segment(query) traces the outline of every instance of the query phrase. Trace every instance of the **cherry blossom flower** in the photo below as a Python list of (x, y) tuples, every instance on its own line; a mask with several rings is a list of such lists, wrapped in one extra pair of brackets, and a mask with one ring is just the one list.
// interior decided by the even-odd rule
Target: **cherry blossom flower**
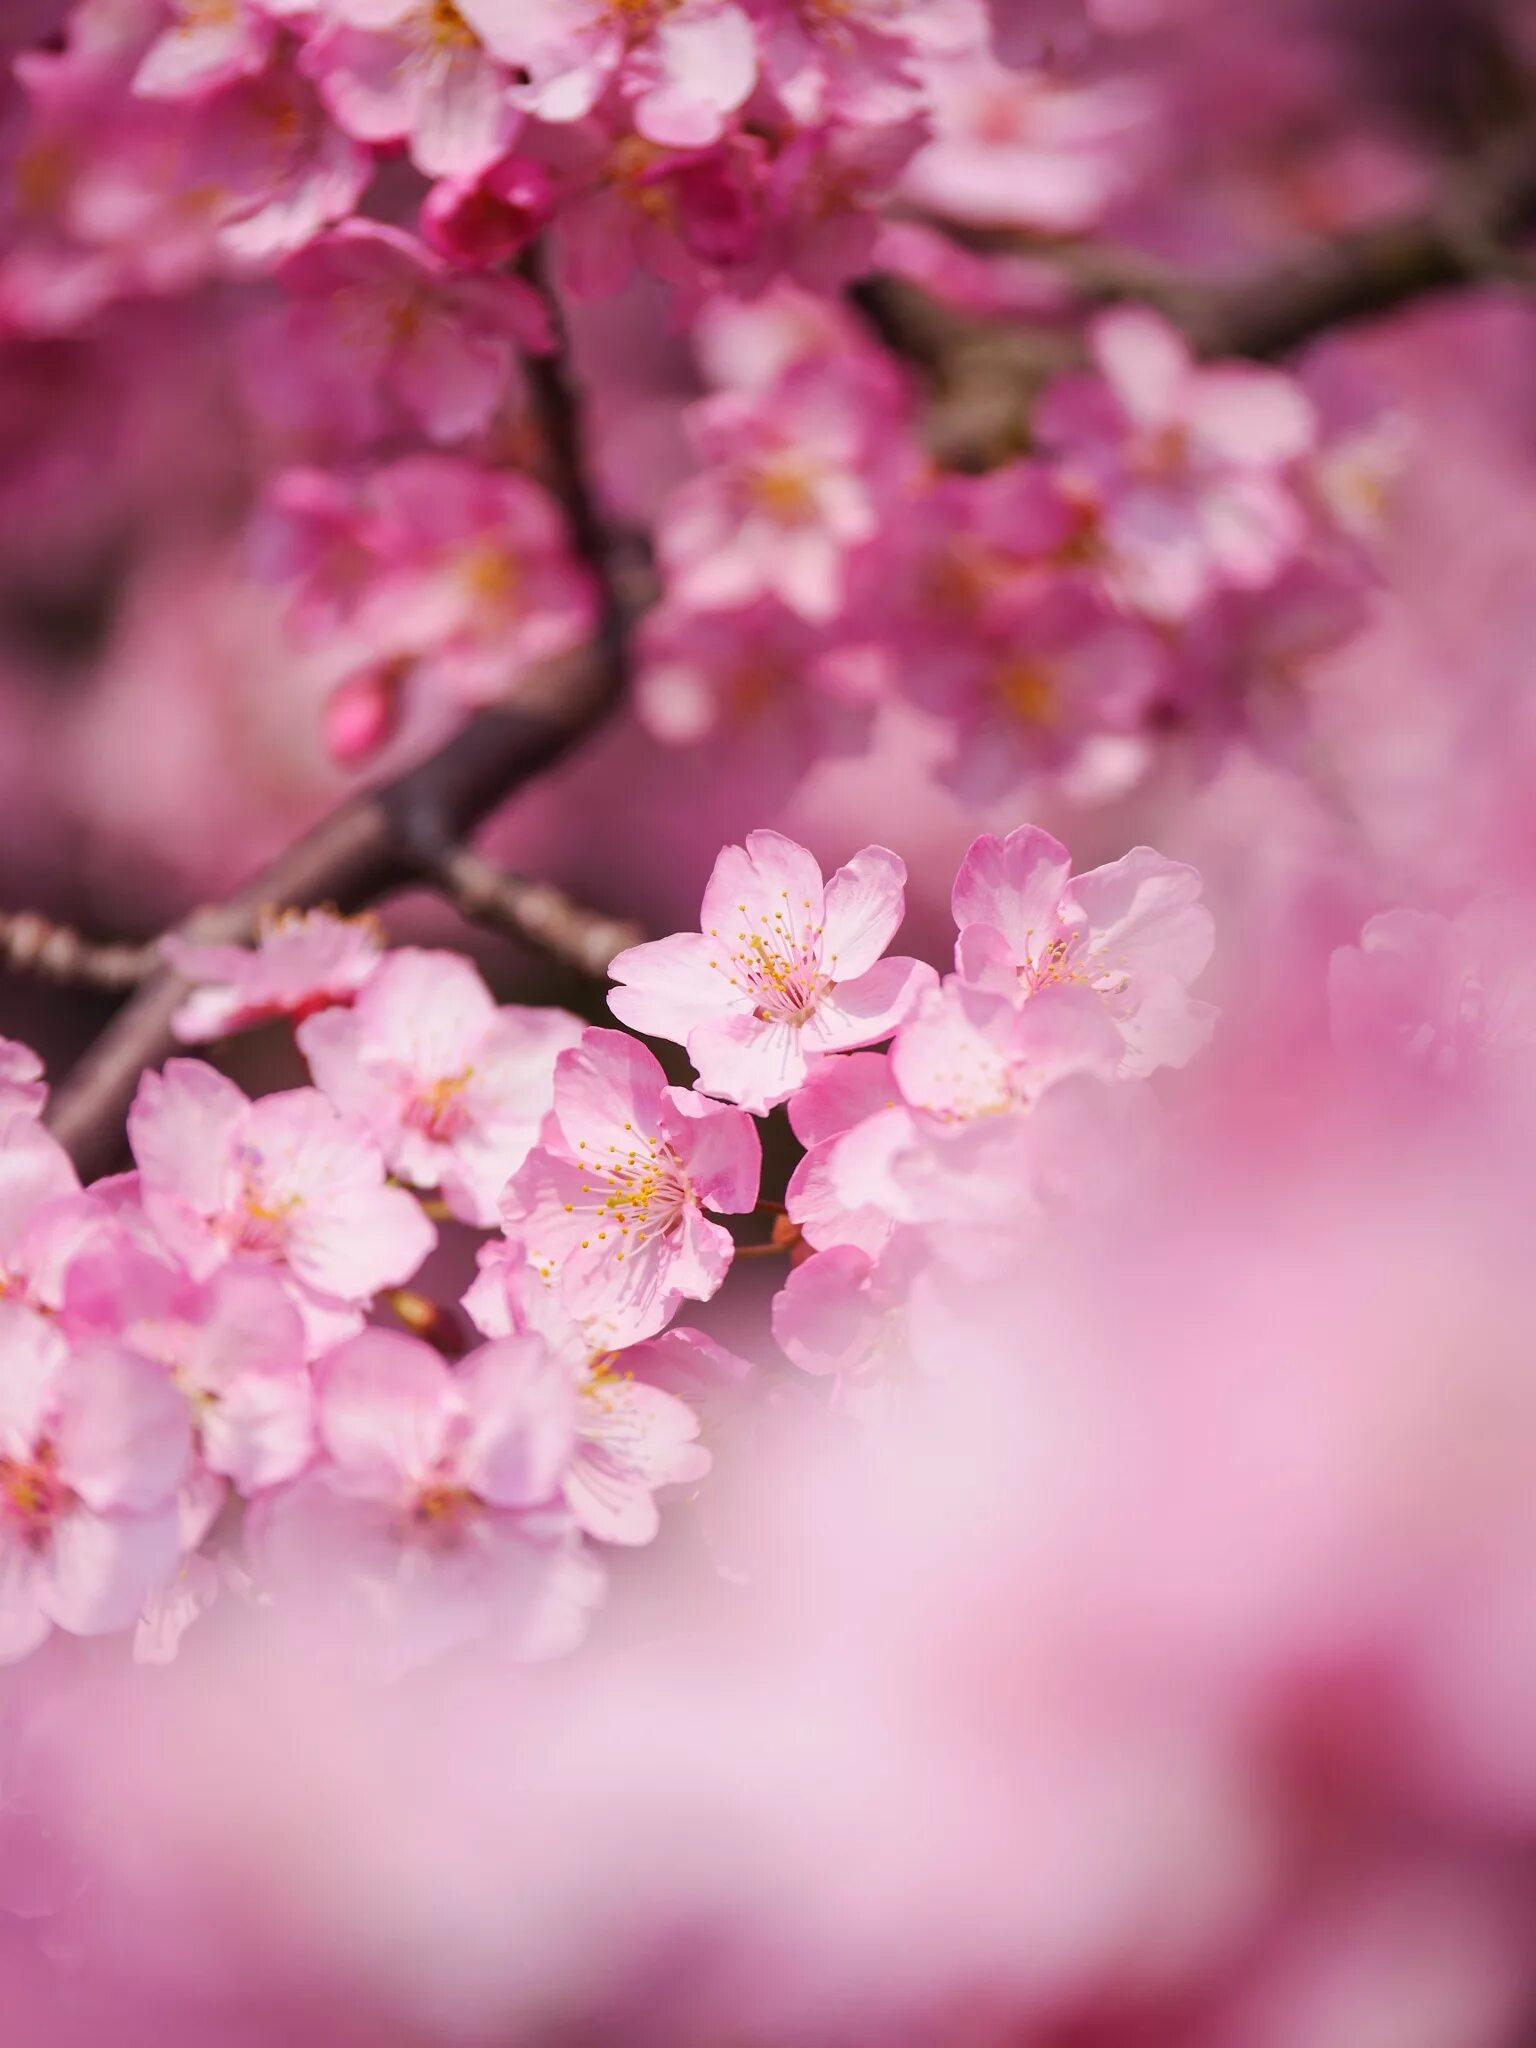
[(502, 1214), (509, 1231), (522, 1239), (541, 1278), (557, 1289), (568, 1311), (596, 1341), (616, 1348), (660, 1332), (684, 1299), (707, 1300), (719, 1289), (734, 1255), (729, 1233), (703, 1212), (743, 1213), (757, 1200), (760, 1145), (749, 1116), (667, 1084), (661, 1066), (645, 1048), (622, 1033), (592, 1028), (555, 1062), (554, 1102), (539, 1142), (507, 1190)]
[(318, 0), (319, 25), (306, 44), (304, 62), (334, 120), (343, 131), (363, 143), (407, 142), (413, 163), (427, 176), (471, 177), (494, 163), (513, 142), (521, 121), (509, 98), (511, 73), (489, 55), (461, 9), (450, 0)]
[(569, 123), (591, 114), (612, 83), (617, 85), (641, 137), (664, 146), (698, 147), (719, 139), (728, 119), (747, 101), (756, 77), (757, 51), (751, 23), (732, 0), (551, 0), (462, 0), (462, 12), (496, 54), (527, 76), (527, 82), (514, 90), (515, 102), (548, 123)]
[(505, 263), (519, 254), (548, 223), (555, 210), (557, 187), (546, 165), (527, 155), (508, 155), (473, 177), (445, 177), (436, 182), (422, 203), (418, 227), (423, 239), (443, 260), (460, 267), (485, 268)]
[(962, 50), (980, 40), (986, 16), (971, 0), (844, 0), (830, 7), (825, 0), (753, 0), (762, 44), (764, 78), (792, 118), (806, 128), (832, 123), (854, 126), (878, 126), (905, 120), (923, 103), (922, 59), (929, 54)]
[(350, 1336), (361, 1324), (363, 1304), (381, 1289), (409, 1281), (436, 1238), (415, 1197), (387, 1185), (383, 1159), (367, 1129), (342, 1117), (316, 1090), (294, 1090), (250, 1101), (234, 1083), (199, 1061), (175, 1060), (143, 1077), (128, 1121), (144, 1211), (156, 1234), (196, 1279), (207, 1279), (230, 1259), (256, 1260), (277, 1267), (314, 1343)]
[(11, 1662), (33, 1651), (55, 1627), (76, 1635), (95, 1635), (132, 1627), (150, 1590), (173, 1572), (179, 1547), (175, 1494), (188, 1461), (190, 1436), (185, 1404), (158, 1366), (119, 1345), (101, 1341), (71, 1345), (37, 1313), (9, 1301), (0, 1304), (0, 1662)]
[(906, 867), (884, 848), (867, 847), (824, 885), (819, 867), (808, 851), (776, 833), (760, 831), (720, 853), (705, 892), (699, 931), (628, 949), (612, 962), (611, 1010), (631, 1028), (686, 1045), (703, 1088), (759, 1113), (790, 1098), (820, 1056), (868, 1045), (890, 1035), (934, 976), (932, 969), (913, 959), (881, 957), (903, 916)]
[(164, 1367), (186, 1401), (201, 1466), (249, 1495), (294, 1476), (308, 1461), (313, 1446), (312, 1393), (302, 1320), (277, 1277), (257, 1266), (227, 1265), (203, 1283), (141, 1249), (120, 1245), (73, 1260), (66, 1281), (60, 1322), (73, 1338), (110, 1337)]
[(381, 654), (411, 659), (415, 687), (460, 704), (495, 701), (513, 694), (520, 674), (573, 649), (590, 635), (596, 609), (590, 577), (571, 559), (561, 516), (551, 499), (529, 479), (439, 457), (416, 456), (376, 471), (368, 488), (365, 539), (374, 556), (374, 573), (365, 579), (350, 622), (357, 641)]
[(698, 1332), (674, 1330), (616, 1351), (588, 1334), (544, 1282), (520, 1242), (502, 1239), (481, 1249), (478, 1276), (463, 1302), (478, 1327), (491, 1338), (529, 1332), (543, 1339), (570, 1368), (579, 1390), (572, 1457), (562, 1480), (563, 1497), (581, 1528), (595, 1540), (634, 1545), (652, 1542), (661, 1525), (655, 1489), (700, 1480), (710, 1468), (710, 1455), (698, 1441), (700, 1420), (689, 1400), (678, 1397), (735, 1383), (751, 1369), (745, 1362)]
[(456, 1215), (473, 1224), (495, 1224), (499, 1196), (536, 1139), (552, 1100), (555, 1055), (580, 1041), (583, 1024), (564, 1010), (497, 1006), (474, 966), (454, 954), (402, 948), (385, 959), (351, 1008), (315, 1015), (298, 1031), (299, 1042), (317, 1084), (340, 1111), (369, 1128), (392, 1171), (418, 1189), (440, 1189)]
[(950, 219), (987, 226), (1027, 229), (1048, 234), (1081, 234), (1093, 227), (1136, 176), (1141, 140), (1152, 119), (1155, 105), (1143, 85), (1130, 79), (1067, 83), (1045, 71), (1014, 70), (979, 52), (927, 67), (927, 99), (936, 132), (902, 177), (902, 194), (920, 207)]
[(1125, 1043), (1120, 1072), (1140, 1076), (1163, 1066), (1183, 1066), (1208, 1040), (1216, 1014), (1211, 1006), (1189, 996), (1188, 985), (1204, 970), (1213, 948), (1213, 920), (1198, 899), (1201, 886), (1197, 872), (1141, 846), (1114, 862), (1074, 877), (1068, 851), (1041, 829), (1025, 825), (1003, 839), (984, 834), (969, 850), (956, 879), (952, 905), (960, 934), (955, 958), (962, 978), (1023, 1000), (1060, 985), (1086, 986), (1100, 998)]
[(269, 913), (262, 918), (255, 947), (203, 944), (173, 935), (160, 942), (162, 952), (175, 971), (199, 985), (176, 1012), (172, 1028), (183, 1043), (209, 1042), (282, 1016), (300, 1020), (326, 1008), (351, 1002), (379, 965), (385, 934), (372, 916), (344, 918), (326, 910)]
[(343, 445), (368, 445), (401, 420), (445, 444), (483, 432), (507, 398), (519, 350), (543, 350), (549, 343), (547, 324), (531, 287), (516, 277), (457, 277), (424, 245), (398, 229), (354, 218), (311, 240), (275, 273), (289, 300), (250, 329), (249, 379), (256, 401), (276, 422)]
[(47, 1308), (57, 1308), (67, 1259), (78, 1240), (83, 1205), (91, 1198), (82, 1196), (78, 1174), (61, 1145), (39, 1124), (36, 1106), (28, 1102), (0, 1113), (0, 1299), (22, 1299)]
[(1529, 921), (1512, 901), (1492, 895), (1475, 901), (1453, 919), (1435, 912), (1394, 908), (1367, 921), (1358, 946), (1337, 948), (1328, 967), (1328, 998), (1333, 1037), (1339, 1048), (1366, 1068), (1444, 1088), (1484, 1085), (1498, 1078), (1513, 1101), (1519, 1077), (1529, 1074), (1536, 1051), (1536, 976), (1531, 967)]
[(847, 597), (849, 556), (877, 533), (881, 500), (893, 487), (903, 450), (889, 386), (844, 364), (797, 364), (767, 393), (726, 391), (702, 400), (689, 421), (706, 470), (675, 494), (661, 517), (658, 542), (671, 593), (680, 603), (703, 610), (727, 610), (773, 595), (813, 625), (835, 618)]
[(1113, 586), (1126, 603), (1156, 620), (1185, 621), (1222, 588), (1263, 589), (1272, 584), (1301, 548), (1308, 529), (1306, 511), (1286, 472), (1312, 451), (1317, 436), (1313, 408), (1298, 384), (1282, 373), (1239, 363), (1197, 366), (1178, 332), (1149, 310), (1123, 309), (1100, 315), (1089, 335), (1098, 375), (1062, 379), (1043, 399), (1038, 421), (1041, 440), (1102, 504), (1101, 531)]
[(263, 70), (273, 46), (276, 28), (269, 14), (249, 0), (170, 0), (170, 17), (142, 59), (132, 81), (132, 91), (145, 97), (169, 99), (197, 95)]
[(738, 131), (705, 148), (683, 150), (660, 145), (594, 121), (560, 134), (569, 138), (562, 149), (545, 148), (556, 160), (565, 189), (560, 208), (562, 279), (574, 297), (594, 297), (612, 293), (627, 284), (638, 266), (677, 287), (689, 309), (702, 306), (714, 290), (751, 290), (765, 274), (769, 155), (762, 137)]
[(266, 1497), (252, 1523), (257, 1568), (294, 1601), (319, 1604), (323, 1615), (372, 1646), (389, 1667), (402, 1668), (482, 1638), (515, 1659), (535, 1659), (563, 1653), (579, 1640), (603, 1583), (559, 1497), (560, 1481), (573, 1451), (577, 1389), (570, 1373), (536, 1337), (517, 1337), (482, 1346), (452, 1369), (426, 1344), (399, 1334), (371, 1330), (335, 1351), (317, 1370), (317, 1423), (324, 1460), (307, 1475)]

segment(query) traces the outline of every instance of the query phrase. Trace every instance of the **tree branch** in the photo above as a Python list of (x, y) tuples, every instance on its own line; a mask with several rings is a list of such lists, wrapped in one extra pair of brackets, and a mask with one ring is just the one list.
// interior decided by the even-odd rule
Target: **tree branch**
[(438, 865), (435, 880), (465, 917), (591, 976), (605, 977), (614, 956), (643, 941), (645, 934), (637, 925), (590, 910), (551, 884), (504, 871), (466, 847), (449, 848)]
[[(1516, 244), (1536, 223), (1536, 138), (1526, 129), (1493, 142), (1480, 158), (1450, 174), (1434, 204), (1420, 215), (1366, 226), (1307, 246), (1261, 271), (1226, 279), (1191, 274), (1157, 260), (1086, 243), (1030, 253), (1058, 265), (1070, 311), (1078, 315), (1130, 300), (1152, 306), (1183, 331), (1198, 355), (1266, 359), (1286, 355), (1341, 325), (1391, 312), (1433, 291), (1481, 282), (1531, 278), (1532, 270)], [(932, 444), (939, 459), (960, 468), (998, 463), (1028, 443), (1028, 414), (1044, 382), (1080, 358), (1080, 344), (1069, 330), (981, 318), (944, 304), (902, 278), (876, 277), (854, 289), (855, 304), (886, 345), (920, 366), (933, 386)], [(982, 252), (1019, 249), (1018, 237), (942, 224), (944, 232)]]
[(0, 912), (0, 965), (12, 972), (58, 984), (118, 992), (136, 987), (156, 970), (161, 961), (156, 943), (99, 942), (35, 912)]
[[(564, 505), (574, 539), (595, 575), (599, 591), (599, 627), (592, 644), (519, 679), (516, 702), (484, 709), (432, 756), (399, 776), (345, 802), (234, 896), (189, 918), (182, 934), (202, 942), (244, 943), (254, 938), (262, 911), (275, 904), (298, 908), (329, 904), (354, 912), (415, 881), (440, 881), (445, 859), (507, 798), (562, 757), (601, 722), (623, 694), (628, 675), (628, 623), (644, 596), (620, 559), (587, 480), (579, 414), (560, 311), (536, 263), (528, 273), (542, 295), (558, 340), (554, 356), (529, 362), (528, 382), (548, 481)], [(47, 1122), (87, 1178), (112, 1169), (121, 1157), (123, 1120), (142, 1072), (175, 1048), (170, 1021), (189, 991), (189, 983), (166, 967), (145, 980), (53, 1094)]]

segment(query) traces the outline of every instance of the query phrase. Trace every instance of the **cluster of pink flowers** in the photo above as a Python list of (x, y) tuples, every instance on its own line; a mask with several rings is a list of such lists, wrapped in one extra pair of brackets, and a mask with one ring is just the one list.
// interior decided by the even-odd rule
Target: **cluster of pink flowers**
[[(23, 1047), (8, 1046), (0, 1162), (7, 1397), (0, 1467), (0, 1645), (18, 1657), (55, 1627), (83, 1635), (137, 1627), (140, 1655), (162, 1657), (221, 1589), (305, 1607), (358, 1630), (387, 1669), (481, 1638), (525, 1658), (576, 1642), (604, 1583), (590, 1543), (645, 1543), (658, 1531), (657, 1489), (693, 1483), (709, 1468), (696, 1403), (728, 1401), (747, 1364), (676, 1317), (720, 1291), (737, 1246), (723, 1221), (758, 1204), (762, 1149), (754, 1120), (785, 1104), (806, 1152), (787, 1189), (788, 1240), (800, 1262), (773, 1307), (774, 1328), (793, 1362), (853, 1387), (879, 1363), (880, 1329), (929, 1251), (925, 1231), (985, 1234), (1027, 1205), (1073, 1199), (1062, 1164), (1156, 1068), (1185, 1063), (1208, 1035), (1212, 1012), (1187, 993), (1212, 945), (1196, 874), (1144, 850), (1076, 879), (1058, 843), (1028, 827), (972, 847), (956, 885), (956, 974), (886, 952), (904, 913), (905, 866), (871, 846), (826, 880), (807, 850), (767, 830), (721, 852), (704, 895), (700, 930), (632, 948), (614, 961), (613, 1013), (635, 1030), (685, 1046), (699, 1080), (677, 1087), (638, 1038), (553, 1010), (498, 1007), (474, 967), (454, 953), (382, 948), (377, 926), (320, 913), (268, 920), (254, 949), (171, 942), (173, 963), (197, 984), (176, 1022), (189, 1041), (289, 1017), (315, 1085), (252, 1099), (211, 1065), (181, 1057), (143, 1078), (128, 1126), (135, 1171), (84, 1189), (44, 1124), (39, 1067)], [(463, 1352), (453, 1314), (413, 1288), (437, 1239), (434, 1216), (480, 1232), (479, 1272), (462, 1305), (485, 1342)]]
[(698, 330), (704, 368), (720, 388), (693, 407), (688, 424), (701, 468), (664, 501), (657, 525), (666, 599), (648, 625), (640, 716), (666, 742), (725, 745), (797, 766), (860, 738), (880, 702), (904, 698), (946, 735), (943, 775), (970, 802), (1012, 801), (1044, 774), (1078, 798), (1114, 795), (1141, 777), (1170, 733), (1187, 732), (1206, 745), (1225, 735), (1289, 733), (1305, 715), (1305, 662), (1358, 626), (1372, 571), (1363, 536), (1350, 530), (1336, 485), (1351, 462), (1372, 463), (1371, 433), (1326, 437), (1302, 385), (1284, 372), (1241, 363), (1199, 364), (1161, 317), (1136, 309), (1104, 313), (1089, 330), (1094, 368), (1052, 384), (1037, 409), (1038, 453), (975, 476), (934, 472), (917, 442), (912, 391), (848, 318), (784, 289), (755, 308), (714, 306)]

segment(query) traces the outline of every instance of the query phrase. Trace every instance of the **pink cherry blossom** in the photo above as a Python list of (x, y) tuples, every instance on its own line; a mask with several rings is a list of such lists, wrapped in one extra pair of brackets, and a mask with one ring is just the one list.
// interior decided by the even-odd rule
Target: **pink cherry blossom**
[(702, 307), (713, 290), (752, 290), (762, 279), (767, 261), (768, 153), (762, 137), (739, 130), (700, 150), (666, 147), (594, 120), (562, 132), (563, 148), (546, 144), (566, 187), (561, 205), (563, 282), (574, 297), (604, 296), (626, 285), (638, 267), (674, 285), (688, 308)]
[(830, 7), (822, 0), (753, 0), (763, 47), (765, 80), (796, 122), (809, 128), (832, 122), (873, 127), (904, 120), (922, 105), (921, 60), (930, 53), (963, 49), (979, 40), (984, 27), (984, 13), (969, 0), (856, 0)]
[(682, 604), (705, 610), (728, 610), (773, 595), (808, 622), (824, 624), (836, 616), (847, 598), (850, 556), (876, 535), (882, 500), (894, 487), (902, 447), (888, 384), (845, 365), (797, 364), (769, 392), (720, 392), (694, 407), (690, 422), (705, 472), (680, 490), (665, 509), (657, 537), (671, 593)]
[(92, 1340), (71, 1346), (41, 1315), (13, 1303), (0, 1301), (0, 1662), (11, 1662), (33, 1651), (55, 1627), (82, 1636), (131, 1628), (149, 1592), (173, 1572), (179, 1547), (175, 1494), (188, 1462), (190, 1436), (185, 1404), (158, 1366), (117, 1344)]
[(817, 1058), (888, 1038), (934, 976), (930, 967), (911, 959), (881, 957), (903, 916), (905, 865), (885, 848), (867, 847), (824, 885), (818, 864), (805, 849), (776, 833), (760, 831), (720, 853), (705, 892), (699, 931), (629, 949), (614, 960), (610, 1008), (631, 1028), (684, 1044), (699, 1073), (699, 1087), (760, 1113), (792, 1096)]
[(344, 132), (365, 143), (406, 142), (415, 165), (430, 177), (476, 175), (503, 155), (516, 135), (520, 119), (509, 98), (511, 73), (487, 53), (461, 8), (446, 0), (318, 0), (319, 26), (307, 43), (304, 62), (334, 120)]
[(538, 1144), (507, 1190), (502, 1212), (508, 1229), (523, 1240), (540, 1277), (557, 1289), (569, 1313), (597, 1342), (616, 1348), (660, 1332), (684, 1300), (709, 1300), (724, 1280), (734, 1252), (729, 1233), (703, 1213), (740, 1213), (752, 1207), (757, 1195), (761, 1145), (747, 1115), (666, 1084), (662, 1067), (646, 1049), (622, 1033), (593, 1028), (555, 1062), (554, 1104)]
[(1189, 984), (1204, 970), (1213, 948), (1213, 920), (1198, 899), (1201, 886), (1197, 872), (1139, 846), (1117, 861), (1074, 877), (1067, 849), (1037, 827), (1024, 826), (1002, 839), (984, 834), (969, 849), (955, 882), (952, 907), (960, 933), (955, 960), (963, 979), (1024, 999), (1063, 984), (1089, 988), (1101, 999), (1123, 1040), (1122, 1074), (1143, 1075), (1161, 1066), (1183, 1066), (1207, 1040), (1214, 1023), (1214, 1008), (1188, 995)]
[(371, 1330), (333, 1353), (317, 1370), (317, 1422), (324, 1459), (312, 1472), (266, 1498), (252, 1527), (257, 1566), (288, 1599), (321, 1607), (322, 1616), (373, 1645), (389, 1666), (400, 1668), (483, 1638), (514, 1659), (558, 1655), (579, 1640), (603, 1583), (558, 1495), (573, 1450), (577, 1391), (571, 1374), (537, 1337), (511, 1338), (483, 1346), (452, 1370), (429, 1346), (403, 1335)]
[(22, 1299), (47, 1308), (57, 1308), (66, 1260), (78, 1239), (82, 1206), (91, 1199), (81, 1193), (79, 1177), (63, 1148), (39, 1123), (35, 1105), (28, 1103), (0, 1112), (0, 1298)]
[(806, 1150), (789, 1181), (785, 1209), (810, 1246), (819, 1250), (835, 1244), (854, 1245), (874, 1256), (889, 1236), (893, 1220), (888, 1208), (879, 1200), (855, 1209), (848, 1208), (839, 1167), (840, 1142), (851, 1132), (862, 1132), (886, 1111), (900, 1107), (900, 1098), (887, 1053), (859, 1052), (818, 1060), (789, 1104), (790, 1125)]
[(545, 1283), (520, 1242), (503, 1240), (481, 1248), (478, 1277), (463, 1303), (483, 1333), (492, 1337), (529, 1333), (543, 1339), (571, 1370), (579, 1391), (572, 1456), (562, 1480), (562, 1495), (580, 1527), (595, 1540), (634, 1545), (652, 1542), (661, 1524), (654, 1492), (661, 1485), (694, 1483), (709, 1471), (710, 1455), (697, 1441), (701, 1423), (691, 1404), (677, 1395), (732, 1383), (751, 1368), (698, 1332), (674, 1330), (616, 1351), (589, 1336)]
[(412, 662), (414, 686), (455, 703), (484, 703), (512, 695), (523, 672), (569, 651), (589, 637), (596, 611), (590, 577), (570, 557), (560, 513), (545, 493), (527, 478), (438, 457), (416, 456), (378, 471), (368, 485), (366, 539), (376, 566), (364, 583), (351, 619), (359, 643)]
[(514, 91), (515, 102), (548, 123), (568, 123), (589, 115), (613, 83), (629, 106), (635, 126), (645, 139), (665, 146), (698, 147), (719, 139), (727, 120), (748, 98), (756, 76), (757, 54), (751, 23), (732, 0), (533, 0), (462, 0), (462, 12), (496, 54), (527, 76), (527, 82)]
[(162, 1074), (145, 1074), (128, 1121), (145, 1214), (160, 1238), (196, 1279), (207, 1279), (230, 1259), (258, 1260), (276, 1267), (317, 1343), (349, 1335), (361, 1325), (361, 1307), (380, 1289), (408, 1282), (435, 1241), (433, 1228), (410, 1193), (386, 1185), (384, 1161), (366, 1128), (343, 1117), (315, 1089), (295, 1090), (250, 1101), (235, 1084), (201, 1062), (173, 1059)]
[(1197, 365), (1179, 333), (1149, 310), (1123, 309), (1100, 315), (1089, 336), (1098, 376), (1062, 380), (1041, 404), (1040, 439), (1102, 504), (1101, 533), (1113, 586), (1125, 603), (1158, 621), (1188, 620), (1221, 588), (1266, 589), (1297, 554), (1307, 533), (1306, 513), (1287, 472), (1313, 449), (1317, 433), (1313, 408), (1298, 384), (1283, 373), (1242, 364)]
[(1334, 1043), (1368, 1072), (1449, 1089), (1501, 1084), (1513, 1102), (1536, 1057), (1536, 977), (1531, 968), (1529, 919), (1514, 902), (1493, 895), (1474, 902), (1453, 919), (1436, 912), (1394, 909), (1368, 920), (1357, 947), (1338, 947), (1328, 966), (1328, 999)]
[(343, 918), (328, 910), (271, 913), (263, 917), (254, 947), (203, 944), (173, 935), (160, 948), (177, 972), (199, 985), (178, 1011), (172, 1024), (178, 1038), (187, 1043), (212, 1041), (281, 1016), (299, 1020), (327, 1007), (350, 1003), (379, 965), (383, 944), (383, 930), (373, 917)]
[(132, 91), (145, 97), (169, 99), (200, 94), (262, 70), (273, 46), (276, 28), (269, 15), (250, 0), (170, 0), (170, 17), (142, 59), (133, 79)]
[(530, 287), (516, 277), (457, 277), (423, 244), (397, 229), (354, 218), (311, 240), (276, 272), (289, 301), (251, 329), (248, 357), (251, 389), (262, 410), (287, 427), (344, 445), (364, 445), (381, 438), (399, 421), (418, 428), (437, 442), (452, 443), (483, 431), (507, 400), (519, 351), (547, 347), (548, 327)]
[(1016, 71), (979, 52), (928, 66), (926, 85), (936, 133), (910, 166), (902, 181), (903, 196), (942, 217), (988, 226), (1026, 229), (1047, 234), (1081, 234), (1097, 224), (1112, 202), (1133, 182), (1156, 106), (1145, 87), (1129, 78), (1087, 82), (1065, 81), (1046, 71)]
[(422, 203), (418, 227), (423, 239), (445, 261), (464, 268), (488, 268), (516, 257), (548, 223), (554, 211), (557, 194), (554, 180), (544, 163), (525, 155), (508, 155), (473, 177), (439, 178)]
[(555, 1057), (581, 1039), (583, 1024), (564, 1010), (497, 1006), (473, 965), (454, 954), (405, 948), (388, 956), (350, 1009), (325, 1012), (301, 1025), (298, 1041), (317, 1084), (338, 1109), (370, 1129), (392, 1171), (418, 1189), (441, 1189), (453, 1212), (473, 1224), (494, 1224), (500, 1195), (534, 1143), (553, 1098)]
[(109, 1336), (164, 1367), (185, 1399), (202, 1467), (248, 1495), (292, 1477), (308, 1462), (313, 1443), (312, 1393), (302, 1320), (277, 1277), (259, 1267), (231, 1263), (203, 1283), (143, 1250), (120, 1245), (76, 1258), (67, 1275), (61, 1321), (72, 1337)]

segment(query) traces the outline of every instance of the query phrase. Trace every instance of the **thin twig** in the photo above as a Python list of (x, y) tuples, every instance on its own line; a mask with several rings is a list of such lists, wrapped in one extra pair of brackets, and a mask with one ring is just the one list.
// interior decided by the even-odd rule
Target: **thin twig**
[[(624, 574), (587, 482), (579, 413), (558, 309), (536, 265), (532, 273), (559, 339), (555, 356), (530, 362), (528, 382), (548, 480), (563, 503), (574, 538), (598, 582), (600, 626), (592, 643), (519, 679), (517, 702), (485, 708), (429, 759), (340, 806), (235, 895), (187, 920), (183, 934), (200, 941), (242, 943), (254, 937), (262, 910), (273, 903), (302, 908), (329, 902), (345, 913), (365, 908), (397, 888), (437, 877), (445, 858), (514, 793), (557, 761), (599, 724), (623, 694), (628, 671), (628, 627), (633, 601), (626, 593)], [(54, 1093), (48, 1122), (86, 1177), (111, 1170), (121, 1157), (123, 1121), (142, 1072), (175, 1048), (170, 1022), (190, 987), (181, 976), (163, 968), (146, 979)]]
[(0, 963), (11, 972), (58, 984), (118, 992), (135, 988), (161, 965), (157, 944), (91, 940), (77, 930), (30, 911), (0, 912)]
[(637, 925), (586, 908), (554, 885), (505, 871), (466, 847), (450, 849), (435, 871), (438, 884), (466, 918), (533, 948), (588, 975), (602, 978), (616, 954), (643, 941), (645, 934)]

